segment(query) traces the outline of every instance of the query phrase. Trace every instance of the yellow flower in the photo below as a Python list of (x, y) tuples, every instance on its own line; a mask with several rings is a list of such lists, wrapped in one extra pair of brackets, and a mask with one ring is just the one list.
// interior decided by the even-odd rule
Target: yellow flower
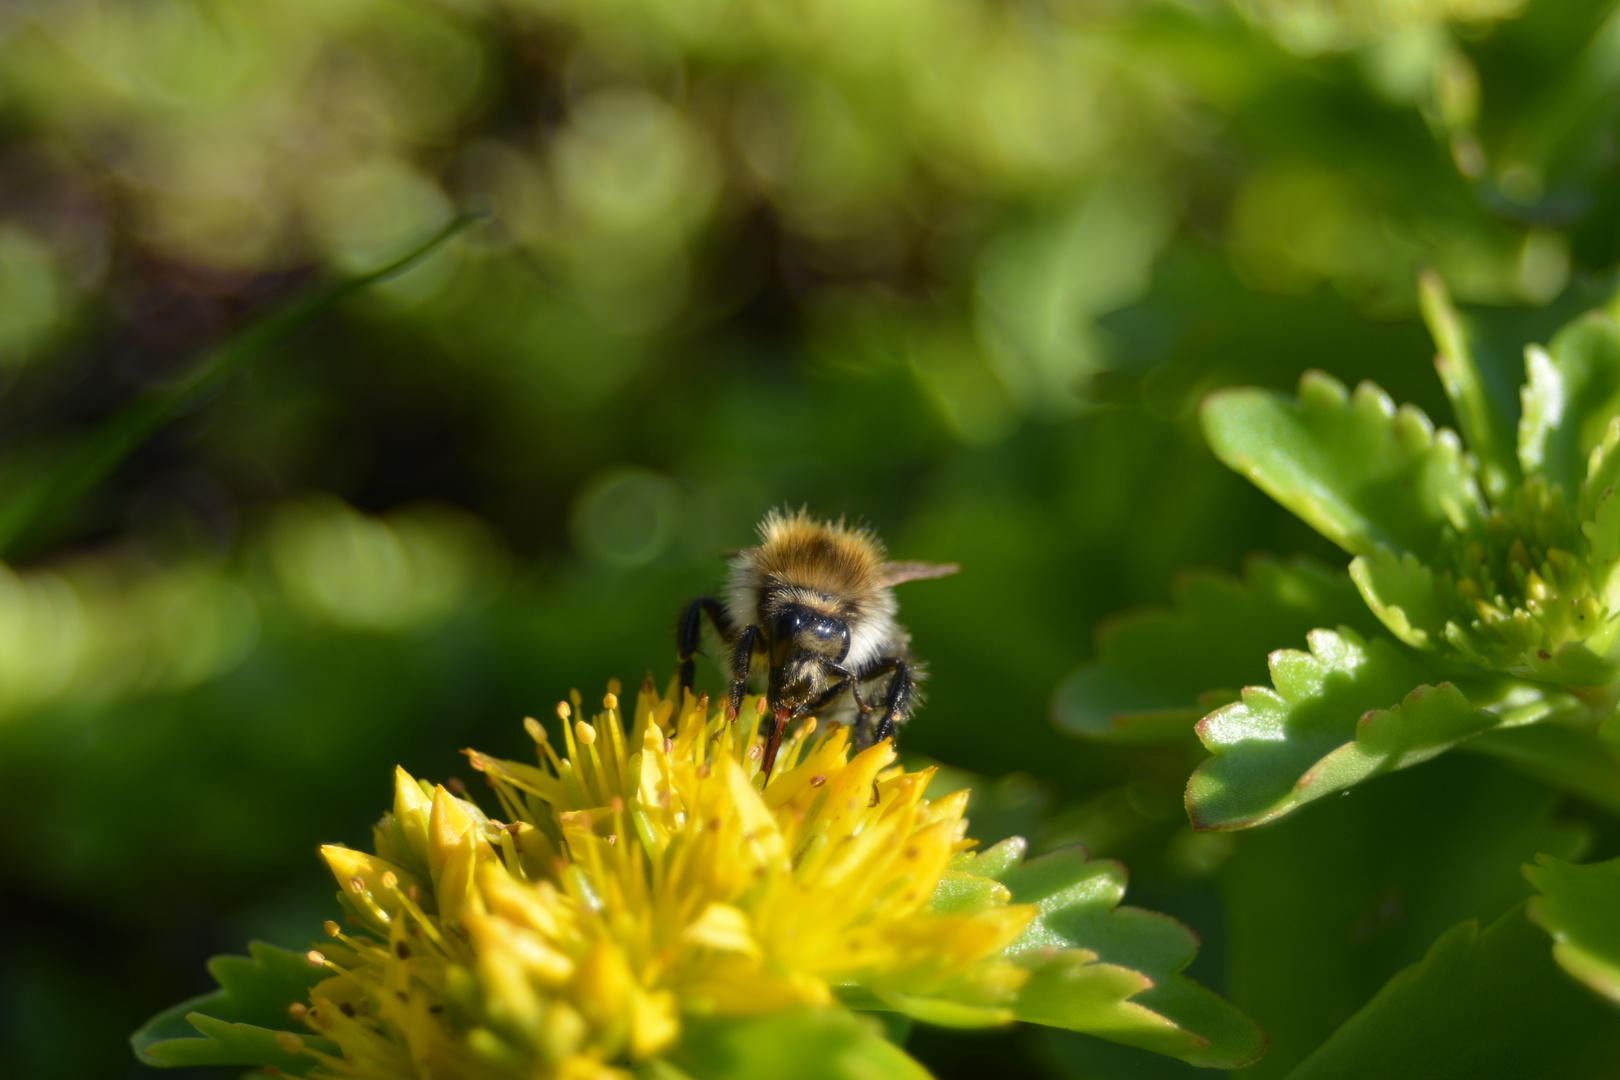
[[(742, 1017), (850, 1001), (903, 1009), (916, 1015), (997, 1017), (1029, 973), (999, 957), (1037, 912), (1011, 903), (1000, 885), (947, 914), (930, 903), (956, 854), (974, 846), (964, 837), (967, 791), (931, 801), (922, 797), (934, 770), (904, 772), (887, 742), (851, 756), (848, 729), (810, 720), (788, 737), (768, 785), (761, 775), (758, 724), (729, 723), (704, 698), (660, 696), (649, 681), (642, 688), (627, 732), (615, 691), (591, 724), (560, 704), (566, 755), (560, 757), (538, 722), (525, 722), (540, 751), (537, 767), (466, 751), (494, 789), (504, 821), (489, 818), (471, 802), (396, 770), (395, 807), (375, 826), (375, 856), (333, 845), (322, 849), (360, 934), (327, 927), (339, 941), (319, 956), (333, 974), (313, 988), (304, 1020), (342, 1053), (319, 1053), (317, 1076), (351, 1078), (616, 1077), (672, 1048), (689, 1016)], [(764, 702), (753, 700), (742, 715), (759, 716)]]

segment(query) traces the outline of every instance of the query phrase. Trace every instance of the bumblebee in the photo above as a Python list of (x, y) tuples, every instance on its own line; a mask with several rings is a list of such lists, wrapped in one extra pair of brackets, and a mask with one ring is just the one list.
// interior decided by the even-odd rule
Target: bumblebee
[(697, 597), (684, 608), (676, 628), (681, 687), (692, 688), (695, 656), (700, 649), (703, 616), (707, 616), (726, 648), (730, 678), (728, 716), (735, 719), (753, 673), (763, 673), (771, 727), (761, 767), (769, 778), (787, 722), (810, 715), (849, 717), (858, 748), (893, 737), (918, 703), (917, 685), (922, 673), (909, 648), (910, 636), (896, 620), (897, 606), (891, 588), (898, 583), (955, 574), (958, 565), (888, 561), (883, 545), (869, 529), (816, 520), (803, 508), (795, 514), (771, 511), (758, 527), (760, 544), (733, 554), (723, 602), (708, 596)]

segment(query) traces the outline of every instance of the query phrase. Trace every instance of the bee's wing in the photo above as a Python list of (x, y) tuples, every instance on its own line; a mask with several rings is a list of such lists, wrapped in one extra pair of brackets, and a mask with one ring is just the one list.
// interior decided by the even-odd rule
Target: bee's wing
[(958, 564), (939, 564), (911, 561), (886, 562), (882, 568), (884, 583), (890, 585), (911, 581), (943, 577), (959, 572), (960, 568)]

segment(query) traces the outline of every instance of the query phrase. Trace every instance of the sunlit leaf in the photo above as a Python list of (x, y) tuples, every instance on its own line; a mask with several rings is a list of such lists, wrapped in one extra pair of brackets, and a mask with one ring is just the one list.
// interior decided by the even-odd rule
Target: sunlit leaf
[(1084, 738), (1130, 741), (1191, 736), (1193, 722), (1216, 704), (1203, 695), (1223, 692), (1234, 698), (1238, 688), (1265, 677), (1265, 653), (1283, 644), (1298, 640), (1314, 627), (1347, 623), (1370, 632), (1377, 626), (1346, 576), (1303, 557), (1285, 563), (1271, 558), (1254, 558), (1246, 565), (1242, 579), (1214, 572), (1187, 573), (1175, 583), (1172, 610), (1151, 609), (1128, 613), (1106, 623), (1098, 633), (1098, 657), (1072, 674), (1058, 687), (1053, 704), (1054, 719), (1061, 729)]
[(1620, 327), (1604, 312), (1592, 312), (1561, 330), (1546, 349), (1534, 346), (1526, 350), (1527, 381), (1523, 389), (1523, 413), (1519, 425), (1518, 455), (1525, 474), (1539, 473), (1550, 483), (1560, 485), (1572, 501), (1587, 470), (1588, 455), (1601, 441), (1611, 419), (1620, 408)]
[(137, 1056), (146, 1064), (164, 1067), (192, 1065), (273, 1065), (290, 1075), (302, 1076), (318, 1062), (296, 1049), (299, 1045), (335, 1054), (336, 1045), (310, 1033), (288, 1015), (289, 1006), (307, 1002), (307, 990), (326, 976), (325, 969), (311, 964), (305, 956), (255, 941), (249, 947), (251, 957), (217, 956), (207, 966), (220, 989), (180, 1003), (154, 1017), (130, 1038)]
[(1478, 527), (1480, 496), (1471, 465), (1454, 433), (1436, 430), (1424, 413), (1409, 405), (1397, 409), (1387, 394), (1370, 383), (1362, 383), (1352, 395), (1332, 377), (1312, 370), (1301, 379), (1296, 400), (1257, 388), (1219, 391), (1206, 398), (1201, 411), (1206, 438), (1218, 457), (1352, 555), (1371, 554), (1380, 543), (1428, 559), (1437, 552), (1442, 528), (1448, 525), (1465, 534)]
[(1013, 903), (1035, 904), (1041, 912), (1007, 954), (1033, 972), (1011, 1007), (1019, 1019), (1083, 1032), (1176, 1057), (1194, 1064), (1230, 1068), (1255, 1060), (1264, 1049), (1264, 1037), (1249, 1019), (1219, 996), (1180, 974), (1197, 952), (1197, 937), (1169, 916), (1119, 904), (1127, 886), (1124, 866), (1110, 860), (1089, 860), (1082, 848), (1067, 848), (1023, 863), (1024, 842), (1014, 837), (978, 855), (960, 856), (954, 866), (955, 875), (995, 879), (1011, 891)]
[(1577, 511), (1582, 523), (1580, 527), (1588, 546), (1587, 558), (1594, 590), (1612, 609), (1620, 605), (1620, 596), (1616, 596), (1616, 581), (1620, 574), (1620, 498), (1616, 498), (1616, 489), (1620, 484), (1620, 417), (1614, 417), (1610, 422), (1601, 442), (1590, 454), (1585, 478), (1581, 485)]
[(1464, 738), (1502, 722), (1498, 715), (1475, 708), (1454, 684), (1424, 685), (1422, 672), (1386, 638), (1364, 639), (1346, 626), (1338, 631), (1316, 630), (1308, 636), (1310, 651), (1279, 650), (1269, 657), (1274, 688), (1246, 687), (1240, 701), (1213, 712), (1197, 724), (1199, 737), (1214, 755), (1197, 769), (1187, 784), (1187, 808), (1196, 828), (1233, 830), (1263, 823), (1312, 800), (1349, 787), (1369, 777), (1427, 760)]
[(1481, 1077), (1512, 1077), (1516, 1080), (1580, 1080), (1614, 1075), (1614, 1047), (1620, 1043), (1620, 1011), (1576, 985), (1553, 963), (1544, 937), (1517, 907), (1481, 933), (1473, 921), (1461, 923), (1440, 937), (1422, 961), (1401, 972), (1290, 1075), (1290, 1080), (1360, 1080), (1371, 1077), (1422, 1077), (1426, 1080), (1476, 1080)]
[(1526, 875), (1541, 895), (1530, 900), (1527, 914), (1554, 938), (1553, 955), (1563, 969), (1601, 994), (1620, 1003), (1620, 858), (1588, 865), (1575, 865), (1546, 854), (1537, 854), (1536, 865), (1523, 867)]

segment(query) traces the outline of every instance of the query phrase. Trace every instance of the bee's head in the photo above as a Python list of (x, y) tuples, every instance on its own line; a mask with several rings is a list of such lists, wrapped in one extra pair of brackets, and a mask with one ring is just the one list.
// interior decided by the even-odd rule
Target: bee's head
[(831, 684), (832, 669), (844, 660), (850, 649), (850, 630), (846, 619), (803, 604), (788, 603), (779, 608), (768, 622), (769, 652), (773, 683), (791, 698), (809, 698)]

